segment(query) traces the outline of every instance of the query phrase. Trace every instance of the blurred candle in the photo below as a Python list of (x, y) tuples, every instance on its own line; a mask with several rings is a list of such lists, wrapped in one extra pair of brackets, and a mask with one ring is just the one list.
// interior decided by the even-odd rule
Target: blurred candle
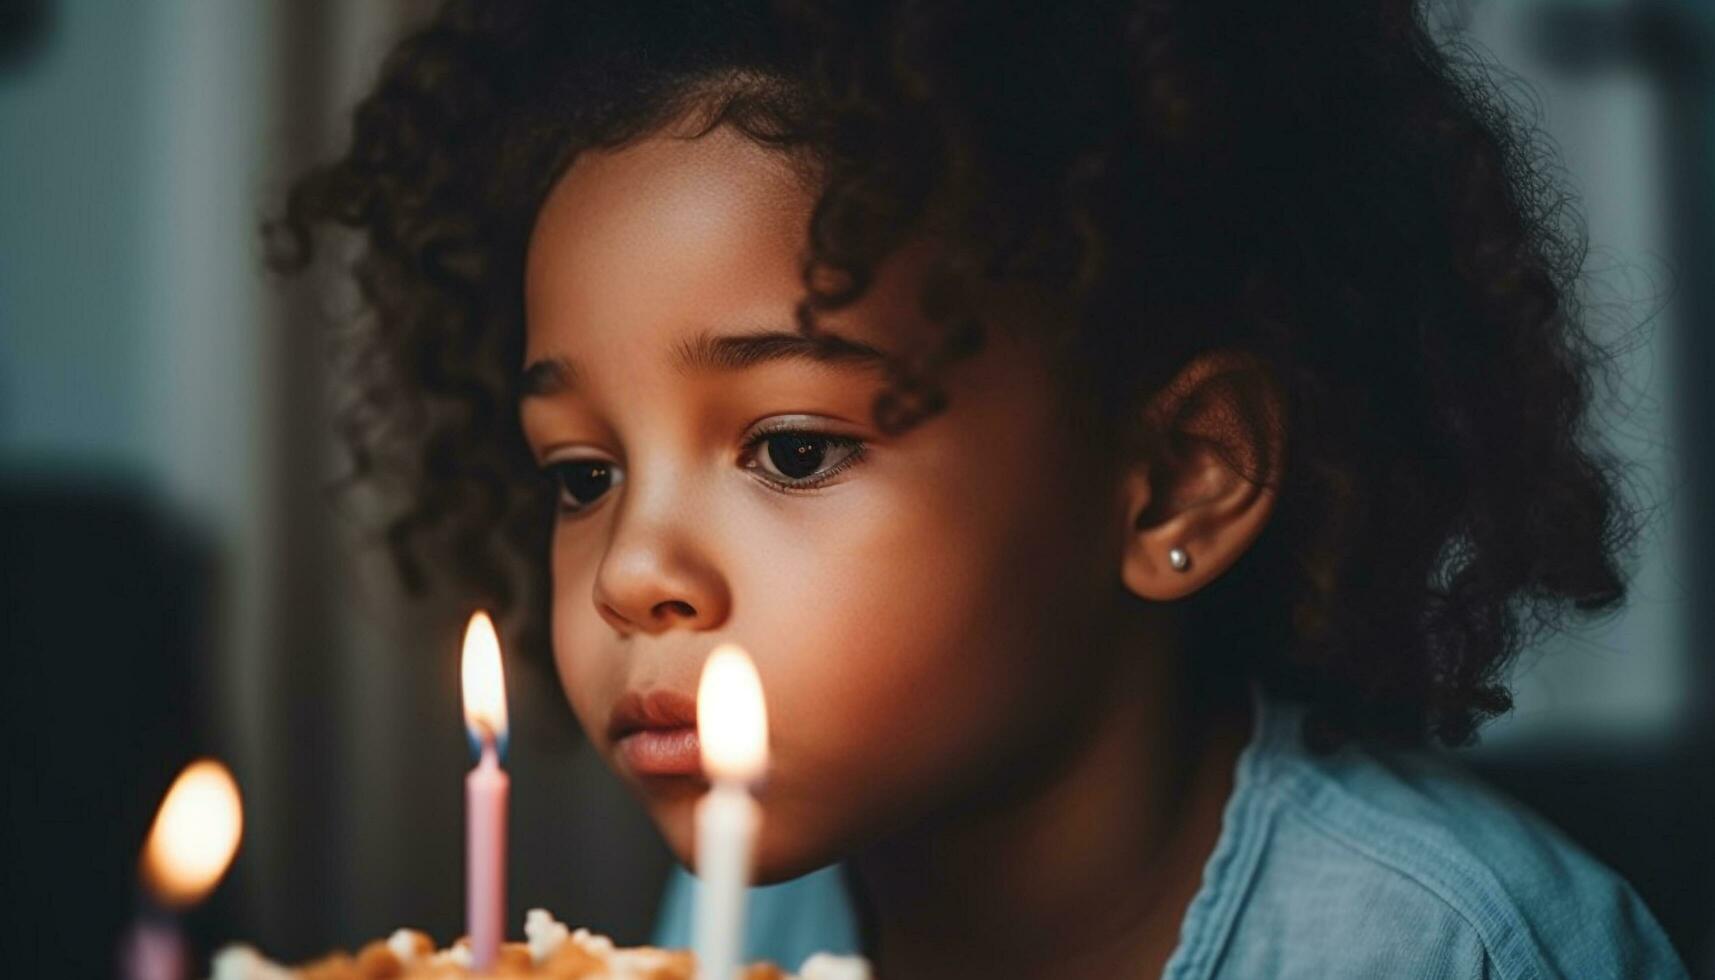
[(236, 783), (224, 765), (212, 759), (200, 759), (187, 766), (174, 781), (157, 812), (140, 858), (140, 876), (149, 902), (127, 936), (122, 954), (123, 973), (130, 980), (181, 980), (187, 973), (187, 952), (177, 922), (177, 913), (199, 902), (218, 884), (234, 857), (242, 835), (242, 805)]
[(711, 790), (698, 802), (695, 812), (695, 864), (701, 886), (693, 918), (693, 942), (700, 980), (732, 980), (736, 975), (743, 949), (746, 890), (750, 882), (754, 847), (762, 814), (748, 787), (762, 776), (767, 766), (767, 718), (761, 684), (750, 658), (735, 644), (722, 644), (711, 654), (703, 669), (698, 692), (698, 732), (704, 770), (711, 782)]
[(493, 967), (503, 936), (506, 911), (506, 827), (510, 779), (499, 763), (507, 735), (507, 710), (498, 637), (490, 617), (479, 611), (471, 617), (464, 639), (461, 670), (466, 729), (478, 754), (478, 764), (466, 777), (467, 837), (467, 926), (474, 969), (485, 970)]

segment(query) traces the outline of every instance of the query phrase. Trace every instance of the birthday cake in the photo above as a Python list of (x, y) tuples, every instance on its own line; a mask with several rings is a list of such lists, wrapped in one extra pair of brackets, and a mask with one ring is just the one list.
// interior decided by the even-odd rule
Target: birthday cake
[[(571, 930), (543, 909), (531, 909), (525, 918), (526, 943), (503, 943), (493, 969), (479, 974), (471, 969), (469, 946), (462, 940), (445, 949), (437, 949), (429, 935), (410, 929), (398, 929), (389, 939), (372, 942), (354, 954), (341, 951), (295, 967), (275, 963), (247, 944), (232, 944), (219, 951), (213, 960), (212, 980), (406, 980), (476, 976), (556, 978), (560, 980), (694, 980), (696, 963), (691, 952), (650, 947), (618, 947), (607, 937), (582, 928)], [(862, 957), (818, 953), (807, 958), (794, 975), (769, 962), (754, 963), (738, 971), (739, 980), (872, 980), (868, 962)]]

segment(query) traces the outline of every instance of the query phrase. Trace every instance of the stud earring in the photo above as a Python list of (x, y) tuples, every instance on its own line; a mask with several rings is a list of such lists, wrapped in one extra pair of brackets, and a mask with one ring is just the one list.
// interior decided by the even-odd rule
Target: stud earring
[(1181, 572), (1186, 571), (1189, 565), (1189, 556), (1183, 548), (1175, 547), (1170, 550), (1168, 555), (1171, 566), (1176, 570)]

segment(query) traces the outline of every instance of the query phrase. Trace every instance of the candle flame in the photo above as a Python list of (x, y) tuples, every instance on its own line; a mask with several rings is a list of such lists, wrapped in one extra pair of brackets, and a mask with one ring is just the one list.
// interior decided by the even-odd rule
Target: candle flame
[(711, 777), (749, 782), (759, 779), (766, 767), (768, 731), (765, 702), (759, 677), (751, 660), (742, 648), (726, 642), (712, 652), (704, 666), (698, 690), (698, 726), (703, 765)]
[(464, 637), (461, 670), (465, 721), (473, 742), (480, 747), (486, 735), (495, 739), (498, 752), (504, 743), (508, 729), (508, 717), (499, 640), (492, 619), (484, 612), (478, 611), (471, 617)]
[(218, 883), (233, 859), (242, 835), (242, 807), (238, 788), (228, 768), (213, 759), (200, 759), (187, 766), (170, 787), (150, 830), (142, 855), (142, 871), (145, 883), (157, 900), (170, 907), (185, 907), (200, 901)]

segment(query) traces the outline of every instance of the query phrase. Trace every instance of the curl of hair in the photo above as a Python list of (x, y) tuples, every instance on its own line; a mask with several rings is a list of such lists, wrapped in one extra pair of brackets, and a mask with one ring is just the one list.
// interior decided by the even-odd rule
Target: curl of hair
[(404, 491), (385, 535), (407, 584), (427, 588), (426, 568), (457, 569), (453, 586), (513, 612), (514, 625), (545, 622), (540, 606), (553, 492), (532, 467), (516, 418), (524, 248), (540, 201), (577, 153), (623, 145), (692, 110), (801, 160), (818, 185), (798, 324), (817, 335), (819, 315), (861, 297), (882, 261), (916, 234), (932, 233), (940, 247), (922, 306), (943, 333), (897, 361), (875, 411), (878, 426), (901, 432), (947, 407), (936, 375), (981, 348), (986, 329), (970, 299), (984, 283), (1030, 283), (1078, 311), (1051, 327), (1092, 432), (1127, 433), (1141, 403), (1198, 353), (1229, 347), (1255, 356), (1280, 385), (1291, 446), (1270, 525), (1234, 568), (1183, 603), (1199, 659), (1245, 669), (1312, 704), (1306, 731), (1320, 748), (1352, 736), (1461, 743), (1509, 703), (1504, 670), (1522, 646), (1568, 613), (1615, 610), (1626, 596), (1620, 567), (1638, 527), (1589, 411), (1606, 352), (1587, 333), (1573, 295), (1585, 252), (1578, 224), (1539, 147), (1480, 69), (1435, 42), (1409, 0), (1359, 5), (1153, 0), (1075, 2), (611, 2), (452, 0), (390, 52), (341, 156), (301, 177), (267, 230), (276, 269), (304, 268), (325, 225), (353, 231), (360, 247), (351, 269), (367, 308), (344, 426), (359, 481), (392, 481)]

